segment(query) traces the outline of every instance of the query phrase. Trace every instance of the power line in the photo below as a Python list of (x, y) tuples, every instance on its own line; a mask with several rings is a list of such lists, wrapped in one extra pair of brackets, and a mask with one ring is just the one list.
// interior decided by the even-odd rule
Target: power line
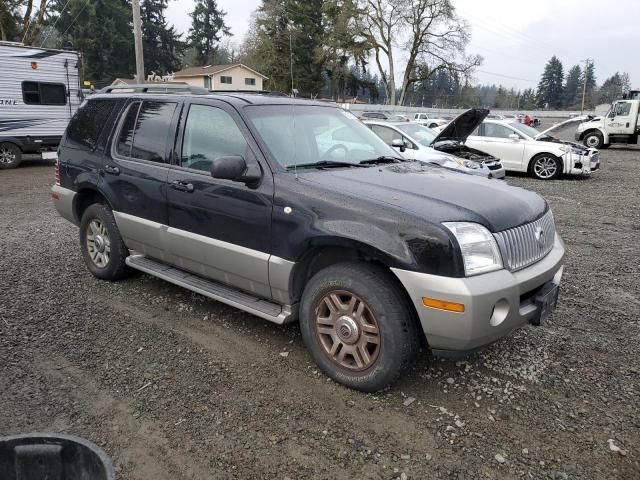
[(479, 72), (483, 73), (500, 77), (508, 78), (508, 79), (524, 81), (530, 82), (537, 83), (537, 80), (528, 79), (510, 76), (493, 72), (490, 72), (482, 70), (476, 70)]
[(458, 8), (464, 15), (473, 19), (479, 24), (480, 28), (501, 36), (505, 38), (529, 45), (536, 46), (545, 45), (548, 47), (561, 52), (569, 56), (574, 56), (562, 48), (557, 45), (542, 41), (538, 38), (532, 37), (519, 31), (510, 28), (503, 24), (496, 24), (493, 20), (470, 13), (464, 9)]
[(62, 34), (61, 36), (64, 37), (64, 36), (67, 32), (73, 25), (77, 19), (84, 10), (89, 3), (89, 1), (87, 1), (78, 12), (69, 25)]
[(45, 44), (48, 39), (55, 28), (55, 27), (62, 16), (62, 13), (65, 12), (66, 8), (70, 2), (72, 0), (67, 0), (61, 11), (61, 13), (51, 27), (50, 31), (47, 34), (41, 43), (40, 48), (42, 48)]

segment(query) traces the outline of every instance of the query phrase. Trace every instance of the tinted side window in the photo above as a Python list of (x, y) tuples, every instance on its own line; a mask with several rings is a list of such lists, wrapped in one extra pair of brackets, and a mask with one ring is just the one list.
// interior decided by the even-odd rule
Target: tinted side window
[(133, 136), (134, 128), (140, 105), (140, 102), (133, 102), (128, 108), (125, 114), (125, 118), (121, 128), (117, 143), (116, 150), (119, 155), (130, 158), (133, 144)]
[(166, 143), (171, 121), (177, 104), (173, 103), (150, 101), (144, 101), (141, 107), (137, 117), (133, 143), (132, 156), (133, 158), (161, 163), (165, 162)]
[(41, 83), (40, 85), (41, 101), (43, 105), (66, 105), (66, 90), (64, 85), (58, 84), (53, 84)]
[(128, 109), (120, 132), (116, 149), (118, 154), (127, 157), (161, 163), (165, 163), (166, 142), (173, 114), (177, 104), (157, 101), (134, 102)]
[(26, 81), (22, 83), (22, 88), (23, 100), (25, 104), (40, 104), (40, 97), (39, 84), (36, 82), (28, 82)]
[(215, 107), (200, 105), (191, 105), (186, 123), (183, 142), (181, 167), (210, 171), (212, 161), (218, 158), (226, 156), (246, 156), (247, 143), (242, 133), (231, 116), (223, 110)]
[(67, 129), (66, 144), (73, 147), (86, 147), (92, 149), (96, 147), (100, 135), (114, 107), (115, 102), (108, 100), (90, 100), (75, 114)]
[(66, 92), (66, 87), (62, 84), (25, 81), (22, 84), (22, 88), (23, 100), (25, 104), (34, 105), (66, 105), (67, 101)]

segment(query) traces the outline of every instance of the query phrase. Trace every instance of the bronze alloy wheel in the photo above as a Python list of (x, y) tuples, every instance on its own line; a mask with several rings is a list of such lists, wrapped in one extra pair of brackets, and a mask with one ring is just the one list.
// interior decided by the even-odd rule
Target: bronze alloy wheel
[(353, 371), (361, 371), (371, 367), (375, 362), (381, 349), (381, 342), (380, 331), (375, 317), (367, 304), (358, 296), (350, 292), (342, 290), (336, 290), (328, 293), (320, 299), (315, 309), (315, 332), (325, 352), (331, 360), (340, 366)]

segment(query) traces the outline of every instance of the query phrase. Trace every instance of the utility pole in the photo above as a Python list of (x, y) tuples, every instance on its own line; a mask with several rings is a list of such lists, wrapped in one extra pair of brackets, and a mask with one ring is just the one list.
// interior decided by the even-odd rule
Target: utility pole
[(142, 34), (140, 10), (140, 0), (132, 0), (133, 18), (134, 40), (135, 46), (136, 68), (136, 82), (140, 84), (145, 82), (144, 71), (144, 64), (142, 40)]
[(586, 92), (586, 85), (588, 80), (588, 76), (590, 59), (586, 58), (588, 59), (583, 60), (585, 61), (585, 67), (584, 76), (583, 87), (582, 102), (581, 111), (581, 115), (583, 115), (584, 109), (585, 100)]

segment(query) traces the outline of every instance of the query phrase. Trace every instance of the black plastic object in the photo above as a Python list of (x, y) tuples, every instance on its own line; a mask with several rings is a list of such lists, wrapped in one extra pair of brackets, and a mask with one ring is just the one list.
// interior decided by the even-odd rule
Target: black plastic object
[(0, 480), (115, 480), (115, 471), (111, 460), (104, 451), (92, 443), (79, 437), (69, 435), (45, 433), (34, 433), (5, 437), (0, 437)]

